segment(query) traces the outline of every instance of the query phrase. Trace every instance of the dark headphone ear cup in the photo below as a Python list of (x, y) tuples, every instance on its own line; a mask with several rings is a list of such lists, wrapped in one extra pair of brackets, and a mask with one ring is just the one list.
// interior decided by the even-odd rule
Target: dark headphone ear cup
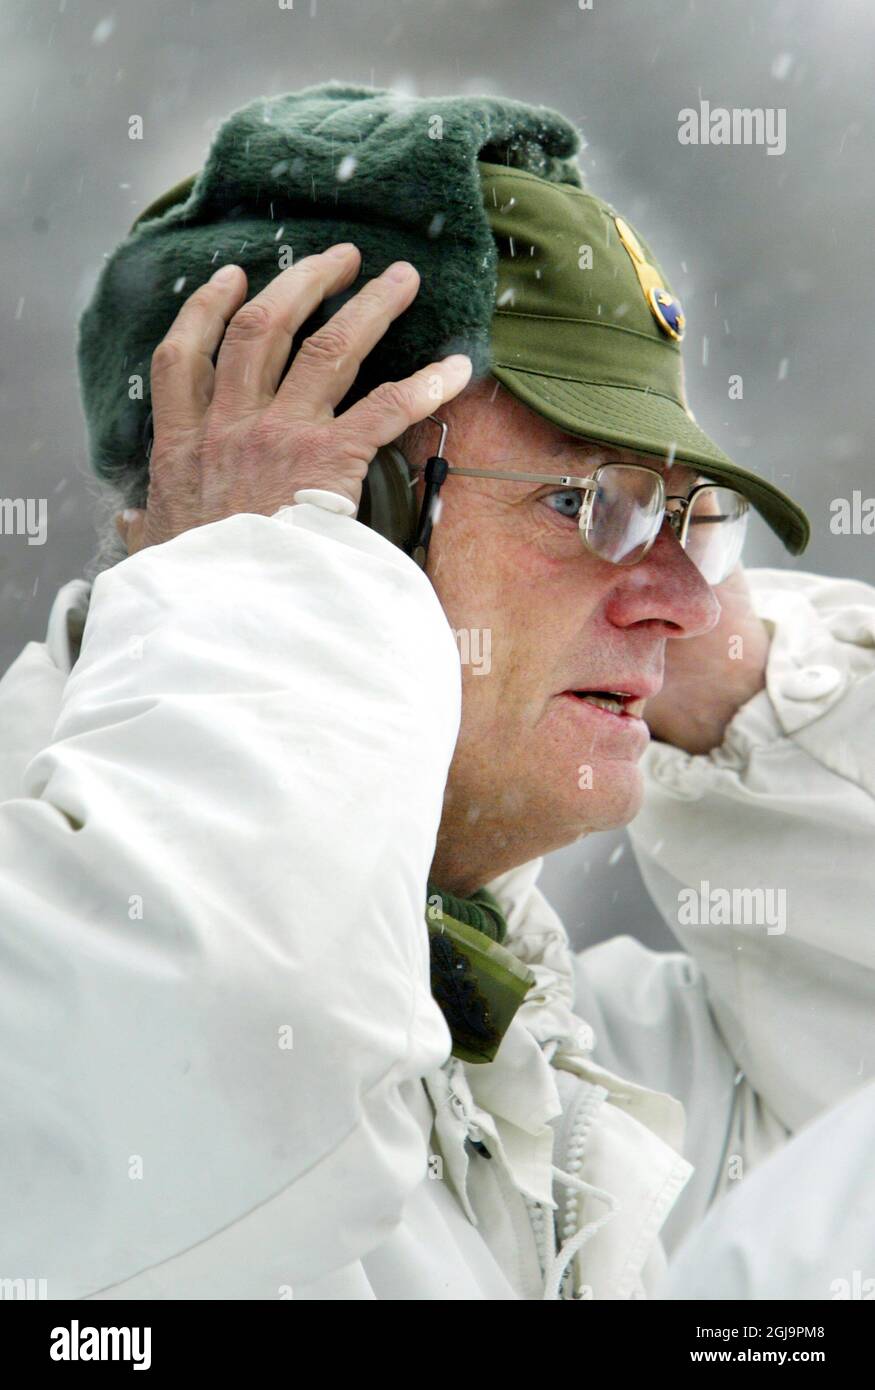
[(362, 486), (361, 499), (357, 515), (359, 520), (402, 549), (409, 551), (417, 521), (417, 505), (415, 489), (406, 460), (397, 446), (390, 444), (380, 447), (371, 463)]

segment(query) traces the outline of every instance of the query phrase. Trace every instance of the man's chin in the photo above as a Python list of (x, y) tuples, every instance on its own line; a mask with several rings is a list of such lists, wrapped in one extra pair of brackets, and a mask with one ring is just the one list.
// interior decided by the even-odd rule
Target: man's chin
[(643, 774), (637, 762), (610, 762), (596, 765), (588, 771), (585, 767), (579, 770), (578, 795), (574, 808), (577, 817), (582, 822), (580, 834), (620, 828), (630, 823), (640, 811), (644, 795), (644, 781)]

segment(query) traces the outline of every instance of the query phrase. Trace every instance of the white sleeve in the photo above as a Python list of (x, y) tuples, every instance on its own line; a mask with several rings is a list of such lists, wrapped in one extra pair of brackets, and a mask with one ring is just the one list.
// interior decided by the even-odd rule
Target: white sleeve
[(309, 1282), (349, 1264), (386, 1237), (427, 1168), (419, 1080), (449, 1056), (451, 1036), (431, 993), (424, 908), (427, 878), (460, 717), (461, 675), (451, 631), (428, 579), (400, 551), (356, 521), (305, 504), (265, 516), (238, 514), (134, 555), (95, 579), (79, 660), (67, 680), (54, 735), (25, 768), (21, 796), (0, 804), (0, 1115), (0, 1272), (46, 1278), (49, 1298), (84, 1296), (168, 1261), (222, 1230), (229, 1251), (243, 1222), (257, 1233), (261, 1258), (257, 1271), (226, 1261), (207, 1296), (277, 1297), (278, 1286)]
[(875, 1300), (875, 1177), (871, 1157), (875, 1143), (875, 1085), (869, 1083), (801, 1129), (792, 1140), (760, 1166), (713, 1209), (683, 1243), (651, 1295), (658, 1299), (699, 1300)]
[(863, 583), (796, 572), (753, 570), (748, 574), (756, 608), (772, 632), (765, 688), (736, 713), (719, 748), (698, 757), (658, 742), (645, 753), (646, 797), (629, 832), (645, 882), (666, 923), (700, 969), (719, 1032), (761, 1104), (791, 1133), (875, 1075), (875, 923), (873, 919), (875, 820), (875, 590)]
[(681, 1101), (685, 1113), (683, 1155), (695, 1169), (673, 1206), (660, 1234), (665, 1250), (671, 1255), (680, 1240), (699, 1224), (717, 1196), (749, 1168), (786, 1140), (786, 1132), (763, 1107), (745, 1079), (738, 1076), (738, 1067), (721, 1034), (710, 1005), (706, 980), (695, 960), (680, 952), (656, 952), (630, 936), (617, 936), (574, 954), (575, 1011), (593, 1030), (593, 1059), (609, 1071)]

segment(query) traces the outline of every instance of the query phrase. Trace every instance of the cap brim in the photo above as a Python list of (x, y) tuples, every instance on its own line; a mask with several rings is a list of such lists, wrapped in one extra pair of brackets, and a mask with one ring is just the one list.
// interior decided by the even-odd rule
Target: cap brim
[(705, 434), (679, 404), (663, 395), (632, 388), (566, 380), (500, 366), (491, 367), (492, 375), (525, 404), (565, 431), (665, 459), (669, 457), (696, 466), (707, 477), (726, 484), (745, 496), (792, 555), (803, 553), (808, 543), (811, 528), (804, 512), (788, 496), (762, 478), (738, 466)]

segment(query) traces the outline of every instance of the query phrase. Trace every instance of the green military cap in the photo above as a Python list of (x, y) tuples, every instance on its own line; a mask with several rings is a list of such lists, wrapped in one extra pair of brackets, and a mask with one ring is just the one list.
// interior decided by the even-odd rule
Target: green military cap
[(494, 376), (513, 394), (538, 413), (569, 433), (694, 466), (705, 476), (741, 492), (793, 554), (803, 551), (809, 539), (809, 523), (802, 509), (769, 481), (735, 464), (697, 424), (685, 395), (681, 344), (686, 326), (683, 311), (648, 243), (609, 203), (573, 184), (548, 181), (525, 170), (480, 161), (479, 170), (486, 213), (498, 246), (499, 261), (491, 338)]
[[(105, 265), (79, 326), (78, 358), (93, 466), (101, 478), (146, 478), (142, 431), (150, 400), (129, 391), (132, 376), (147, 378), (151, 353), (172, 322), (182, 297), (227, 259), (243, 264), (253, 296), (277, 274), (279, 237), (301, 258), (337, 240), (353, 240), (363, 254), (362, 270), (350, 293), (396, 258), (410, 259), (421, 273), (420, 292), (363, 362), (350, 398), (451, 352), (468, 352), (477, 377), (490, 372), (520, 400), (568, 432), (688, 464), (743, 493), (794, 555), (806, 548), (810, 528), (803, 511), (768, 480), (738, 466), (697, 426), (685, 396), (682, 363), (683, 312), (647, 242), (605, 202), (586, 190), (575, 158), (580, 134), (560, 113), (501, 98), (455, 97), (399, 100), (393, 92), (330, 82), (272, 98), (260, 98), (230, 115), (214, 138), (205, 165), (150, 203)], [(300, 334), (318, 327), (331, 306), (321, 305)]]
[(130, 228), (132, 234), (140, 223), (160, 216), (169, 209), (188, 200), (197, 178), (197, 170), (178, 182), (155, 199), (144, 209), (138, 215)]

